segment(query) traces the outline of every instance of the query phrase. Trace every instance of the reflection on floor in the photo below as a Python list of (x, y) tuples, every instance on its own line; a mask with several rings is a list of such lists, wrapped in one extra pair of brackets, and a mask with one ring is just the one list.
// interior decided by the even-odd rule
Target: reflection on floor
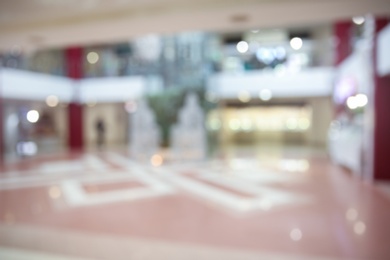
[(98, 153), (72, 154), (36, 160), (8, 166), (0, 175), (0, 259), (315, 259), (390, 259), (390, 224), (390, 200), (374, 186), (356, 179), (329, 163), (326, 157), (319, 153), (287, 152), (277, 158), (271, 153), (253, 156), (245, 152), (231, 156), (230, 152), (217, 159), (199, 162), (184, 162), (164, 161), (159, 156), (152, 158), (151, 162), (137, 162), (130, 159), (126, 153), (115, 151), (108, 151)]

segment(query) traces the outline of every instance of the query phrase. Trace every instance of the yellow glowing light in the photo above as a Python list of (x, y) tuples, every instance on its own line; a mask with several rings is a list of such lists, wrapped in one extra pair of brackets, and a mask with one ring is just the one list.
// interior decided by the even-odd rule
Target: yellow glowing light
[(241, 124), (239, 120), (237, 119), (231, 119), (229, 122), (229, 126), (231, 130), (236, 131), (240, 129), (241, 128)]
[(292, 172), (302, 172), (307, 171), (310, 167), (310, 163), (306, 160), (281, 160), (280, 163), (280, 167), (283, 171), (284, 170)]
[(87, 55), (87, 60), (90, 64), (94, 64), (98, 62), (99, 58), (99, 55), (95, 52), (89, 52)]
[(257, 126), (259, 130), (265, 130), (269, 129), (269, 125), (267, 120), (265, 120), (259, 119), (257, 123)]
[(98, 103), (96, 101), (91, 101), (87, 103), (87, 106), (89, 107), (93, 107)]
[(293, 130), (297, 129), (298, 125), (298, 120), (295, 118), (290, 118), (286, 121), (286, 125), (287, 129), (292, 130)]
[(310, 123), (309, 119), (305, 118), (300, 118), (298, 121), (298, 125), (301, 130), (306, 130), (310, 127)]
[(209, 128), (212, 130), (217, 130), (221, 128), (221, 123), (219, 119), (211, 119), (209, 123)]
[(251, 100), (251, 96), (249, 92), (247, 91), (242, 91), (238, 94), (238, 98), (241, 102), (246, 103), (250, 101)]
[(50, 186), (49, 192), (49, 196), (54, 199), (56, 199), (60, 197), (61, 196), (61, 192), (60, 188), (56, 186), (52, 186), (51, 188)]
[(59, 100), (57, 96), (53, 95), (51, 95), (46, 98), (46, 102), (47, 106), (51, 107), (55, 107), (59, 104)]
[(161, 155), (157, 154), (156, 154), (152, 156), (151, 160), (150, 160), (152, 165), (154, 166), (158, 166), (162, 165), (163, 161), (163, 157)]
[(298, 163), (298, 170), (303, 171), (307, 171), (309, 169), (310, 165), (308, 161), (306, 160), (299, 160)]
[(242, 125), (242, 129), (248, 131), (252, 129), (252, 123), (250, 119), (246, 118), (247, 119), (242, 120), (241, 125)]

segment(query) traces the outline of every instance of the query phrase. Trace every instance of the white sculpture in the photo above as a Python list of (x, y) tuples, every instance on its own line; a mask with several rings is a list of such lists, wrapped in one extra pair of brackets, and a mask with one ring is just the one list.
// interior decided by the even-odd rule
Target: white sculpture
[(152, 156), (158, 152), (161, 136), (159, 128), (156, 122), (155, 116), (153, 112), (148, 105), (144, 100), (140, 100), (137, 104), (137, 108), (135, 112), (131, 114), (130, 137), (130, 150), (133, 157), (148, 159)]
[(172, 127), (170, 138), (171, 142), (171, 147), (174, 158), (179, 159), (201, 159), (205, 158), (207, 149), (206, 132), (203, 112), (199, 104), (198, 97), (194, 94), (189, 94), (186, 98), (184, 106), (179, 112), (178, 119), (178, 123)]

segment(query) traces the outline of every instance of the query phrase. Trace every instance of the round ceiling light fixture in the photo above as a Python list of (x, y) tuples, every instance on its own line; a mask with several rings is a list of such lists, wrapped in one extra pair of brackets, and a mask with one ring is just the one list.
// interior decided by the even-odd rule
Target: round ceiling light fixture
[(302, 48), (303, 44), (303, 43), (302, 39), (298, 37), (295, 37), (291, 39), (290, 42), (290, 46), (295, 50), (300, 50)]
[(238, 52), (242, 53), (246, 53), (247, 52), (249, 48), (249, 44), (245, 41), (242, 41), (238, 42), (236, 47)]

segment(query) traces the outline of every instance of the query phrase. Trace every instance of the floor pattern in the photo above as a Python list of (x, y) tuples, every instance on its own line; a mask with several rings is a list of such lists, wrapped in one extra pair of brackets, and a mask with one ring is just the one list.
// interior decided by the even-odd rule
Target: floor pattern
[(390, 200), (373, 185), (354, 178), (328, 162), (326, 157), (277, 158), (271, 161), (250, 157), (237, 157), (195, 162), (166, 162), (156, 167), (151, 163), (131, 160), (127, 154), (112, 151), (89, 153), (48, 158), (8, 166), (0, 175), (0, 259), (287, 259), (390, 259), (390, 249), (387, 244), (390, 238)]

